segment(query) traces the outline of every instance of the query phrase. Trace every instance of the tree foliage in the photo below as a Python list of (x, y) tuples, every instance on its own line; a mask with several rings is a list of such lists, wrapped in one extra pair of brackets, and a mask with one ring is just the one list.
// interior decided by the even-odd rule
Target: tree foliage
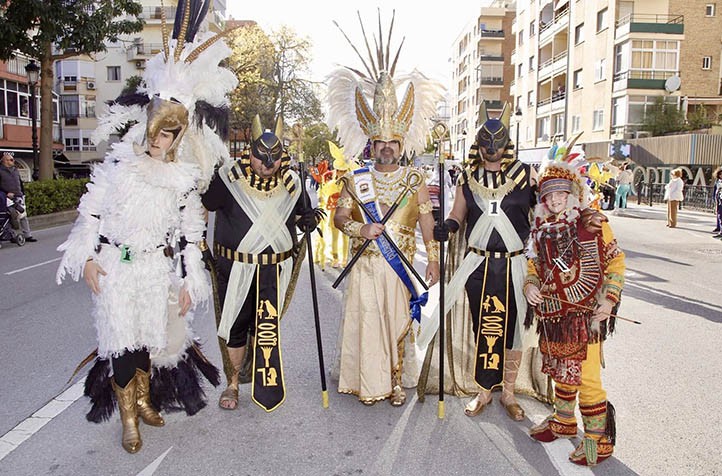
[(231, 95), (232, 121), (235, 128), (244, 132), (246, 141), (250, 141), (250, 125), (256, 114), (260, 115), (262, 123), (266, 128), (272, 128), (277, 117), (281, 115), (287, 125), (299, 121), (305, 124), (311, 124), (320, 120), (322, 116), (320, 102), (315, 92), (315, 85), (305, 77), (308, 72), (310, 43), (307, 39), (299, 38), (289, 27), (283, 27), (269, 36), (258, 25), (250, 25), (239, 29), (230, 42), (234, 52), (229, 60), (229, 66), (236, 74), (239, 80), (239, 86)]
[(137, 17), (142, 13), (142, 4), (135, 0), (7, 0), (0, 8), (0, 60), (7, 60), (18, 51), (39, 61), (41, 78), (40, 91), (41, 104), (40, 123), (40, 179), (52, 178), (53, 165), (52, 160), (52, 91), (54, 79), (53, 61), (68, 57), (105, 51), (107, 41), (115, 42), (122, 36), (140, 31), (143, 27), (143, 21)]
[(665, 102), (664, 97), (659, 97), (655, 99), (655, 103), (647, 108), (641, 129), (650, 132), (652, 136), (657, 136), (672, 132), (677, 132), (684, 129), (684, 114), (679, 109), (677, 105)]

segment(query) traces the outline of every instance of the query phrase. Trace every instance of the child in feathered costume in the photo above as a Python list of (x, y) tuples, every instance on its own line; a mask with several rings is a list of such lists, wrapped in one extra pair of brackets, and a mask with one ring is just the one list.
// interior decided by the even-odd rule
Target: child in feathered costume
[[(609, 316), (619, 302), (624, 279), (624, 255), (618, 247), (611, 229), (606, 221), (591, 225), (585, 219), (588, 195), (587, 186), (576, 169), (570, 145), (551, 151), (539, 174), (539, 203), (535, 206), (528, 252), (528, 276), (524, 285), (524, 293), (533, 310), (543, 360), (542, 371), (553, 378), (555, 385), (554, 413), (530, 431), (531, 437), (542, 442), (549, 442), (559, 438), (574, 438), (578, 432), (575, 411), (577, 395), (584, 428), (584, 438), (568, 459), (577, 464), (593, 466), (611, 456), (615, 444), (614, 409), (608, 401), (601, 383), (601, 346), (607, 332), (613, 330), (614, 319)], [(533, 319), (530, 314), (525, 323), (529, 327)]]
[(178, 2), (172, 42), (167, 36), (165, 16), (162, 20), (163, 51), (147, 63), (142, 86), (136, 93), (118, 98), (111, 106), (108, 115), (102, 119), (93, 139), (98, 142), (128, 128), (121, 141), (112, 145), (103, 163), (95, 168), (86, 194), (80, 199), (79, 215), (67, 241), (57, 248), (64, 253), (57, 275), (58, 284), (68, 275), (77, 281), (82, 275), (92, 291), (98, 340), (97, 360), (86, 381), (86, 392), (94, 405), (86, 418), (97, 422), (110, 418), (117, 400), (123, 426), (122, 447), (132, 454), (142, 447), (137, 418), (156, 427), (165, 425), (157, 409), (182, 409), (192, 415), (206, 405), (199, 379), (202, 374), (217, 386), (219, 373), (200, 351), (189, 327), (192, 307), (208, 302), (210, 285), (201, 256), (204, 250), (205, 218), (199, 195), (207, 186), (216, 162), (229, 155), (221, 137), (227, 130), (226, 94), (236, 86), (235, 75), (218, 64), (231, 53), (218, 35), (206, 34), (193, 42), (211, 2)]

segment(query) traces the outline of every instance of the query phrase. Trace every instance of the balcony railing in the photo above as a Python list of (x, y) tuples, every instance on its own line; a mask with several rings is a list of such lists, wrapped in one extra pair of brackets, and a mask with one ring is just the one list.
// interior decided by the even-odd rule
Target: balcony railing
[(613, 78), (614, 82), (613, 90), (617, 91), (625, 89), (665, 89), (665, 80), (680, 73), (676, 71), (659, 71), (637, 70), (629, 70), (624, 72), (616, 73)]
[(163, 46), (162, 43), (134, 43), (128, 48), (127, 53), (127, 61), (135, 61), (141, 59), (148, 59), (152, 56), (157, 54), (161, 51)]
[(667, 24), (684, 24), (684, 15), (652, 14), (629, 14), (617, 20), (616, 27), (619, 27), (628, 23), (644, 23)]
[(479, 55), (479, 60), (482, 61), (504, 61), (504, 57), (503, 54), (499, 55), (483, 54)]
[(684, 17), (680, 15), (652, 14), (630, 14), (621, 18), (616, 21), (616, 28), (615, 37), (619, 38), (629, 33), (651, 33), (674, 34), (684, 34)]
[(504, 38), (504, 31), (502, 30), (481, 30), (480, 33), (480, 37), (483, 38)]
[(480, 83), (486, 85), (503, 85), (503, 78), (501, 77), (483, 77), (480, 79)]
[(139, 18), (146, 20), (161, 20), (162, 12), (164, 8), (165, 11), (165, 15), (168, 22), (172, 23), (174, 20), (176, 12), (176, 7), (147, 6), (143, 8)]

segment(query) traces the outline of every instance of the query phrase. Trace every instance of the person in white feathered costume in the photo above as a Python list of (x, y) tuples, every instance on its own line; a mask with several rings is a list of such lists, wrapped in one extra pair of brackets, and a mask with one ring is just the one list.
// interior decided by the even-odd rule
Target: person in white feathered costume
[(80, 201), (79, 216), (67, 240), (58, 249), (64, 253), (57, 274), (58, 284), (68, 275), (76, 281), (82, 276), (92, 291), (98, 341), (97, 362), (86, 379), (85, 392), (94, 404), (86, 418), (97, 423), (110, 417), (117, 399), (123, 427), (122, 448), (133, 454), (143, 446), (138, 427), (138, 416), (148, 425), (163, 426), (165, 421), (156, 409), (182, 409), (192, 415), (206, 405), (199, 379), (202, 374), (215, 385), (219, 384), (218, 370), (204, 358), (189, 326), (192, 308), (208, 302), (211, 292), (202, 257), (206, 224), (199, 193), (207, 188), (215, 164), (228, 156), (222, 137), (227, 131), (227, 93), (236, 86), (236, 76), (218, 64), (231, 53), (219, 35), (207, 34), (194, 43), (193, 41), (210, 2), (178, 2), (173, 40), (169, 41), (163, 17), (163, 51), (148, 62), (142, 85), (136, 93), (118, 97), (94, 134), (96, 143), (131, 126), (120, 142), (113, 144), (103, 163), (95, 167), (87, 191)]

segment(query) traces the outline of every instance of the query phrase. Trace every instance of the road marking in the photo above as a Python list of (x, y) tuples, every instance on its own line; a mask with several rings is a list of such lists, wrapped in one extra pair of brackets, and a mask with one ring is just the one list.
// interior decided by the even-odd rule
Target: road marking
[(24, 271), (31, 269), (48, 264), (59, 261), (63, 258), (59, 257), (57, 258), (40, 263), (22, 268), (5, 273), (5, 275), (11, 275)]
[(155, 460), (149, 465), (136, 475), (139, 476), (152, 476), (156, 470), (160, 467), (160, 465), (164, 459), (172, 449), (174, 447), (172, 446), (169, 448)]
[(0, 438), (0, 462), (11, 452), (32, 436), (59, 414), (66, 409), (83, 395), (83, 389), (84, 381), (79, 381), (62, 393), (54, 398), (47, 404), (32, 415), (21, 422), (15, 427), (9, 431)]

